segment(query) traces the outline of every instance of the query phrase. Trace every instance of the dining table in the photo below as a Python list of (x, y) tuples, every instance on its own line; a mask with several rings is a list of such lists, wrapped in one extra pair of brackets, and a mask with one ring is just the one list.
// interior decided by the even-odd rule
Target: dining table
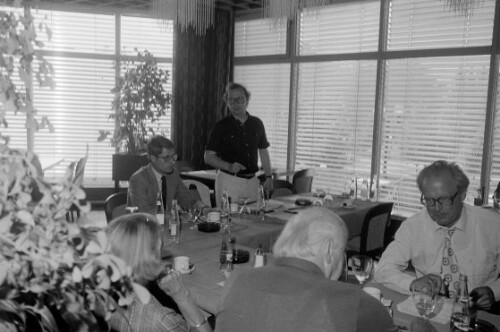
[[(183, 280), (195, 303), (209, 315), (217, 313), (227, 273), (221, 272), (219, 257), (222, 240), (222, 232), (203, 232), (199, 230), (197, 224), (190, 222), (183, 222), (179, 243), (174, 243), (169, 240), (168, 231), (164, 235), (164, 245), (162, 255), (167, 259), (178, 256), (188, 256), (193, 266), (191, 273), (183, 275)], [(253, 204), (248, 205), (253, 213), (246, 215), (236, 213), (231, 215), (230, 229), (233, 249), (249, 252), (250, 260), (246, 262), (234, 262), (234, 271), (244, 266), (252, 268), (254, 261), (254, 255), (258, 246), (262, 245), (266, 253), (267, 264), (272, 264), (273, 258), (271, 251), (274, 242), (289, 219), (294, 216), (296, 212), (307, 207), (297, 206), (291, 203), (300, 198), (314, 199), (312, 195), (298, 195), (266, 201), (267, 214), (253, 209)], [(408, 304), (410, 300), (407, 295), (401, 294), (382, 285), (370, 281), (367, 285), (379, 288), (385, 301), (389, 301), (394, 323), (402, 330), (410, 330), (411, 322), (418, 318), (418, 314)], [(350, 236), (354, 236), (360, 232), (360, 221), (370, 206), (375, 206), (378, 202), (355, 201), (356, 209), (343, 209), (341, 205), (330, 207), (343, 218), (350, 232)], [(437, 332), (449, 332), (449, 316), (444, 319), (438, 320), (431, 318), (430, 322)], [(485, 312), (479, 312), (479, 318), (489, 322), (500, 327), (500, 316), (493, 315)], [(349, 282), (357, 282), (352, 277)]]

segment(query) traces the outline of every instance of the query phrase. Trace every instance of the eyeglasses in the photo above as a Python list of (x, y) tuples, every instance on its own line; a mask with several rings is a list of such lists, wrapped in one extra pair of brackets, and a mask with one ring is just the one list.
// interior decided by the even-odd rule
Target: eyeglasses
[(246, 98), (244, 97), (240, 97), (236, 98), (229, 98), (228, 100), (228, 104), (244, 104), (246, 102)]
[(438, 203), (442, 206), (449, 206), (453, 205), (454, 201), (454, 200), (457, 196), (459, 192), (457, 191), (454, 195), (450, 196), (446, 196), (437, 198), (438, 199), (432, 198), (426, 198), (422, 192), (421, 198), (421, 202), (424, 206), (428, 207), (432, 207), (436, 205), (436, 203)]
[(165, 162), (169, 162), (176, 161), (177, 159), (177, 154), (173, 154), (175, 155), (169, 155), (163, 156), (163, 157), (158, 155), (157, 158), (163, 160)]

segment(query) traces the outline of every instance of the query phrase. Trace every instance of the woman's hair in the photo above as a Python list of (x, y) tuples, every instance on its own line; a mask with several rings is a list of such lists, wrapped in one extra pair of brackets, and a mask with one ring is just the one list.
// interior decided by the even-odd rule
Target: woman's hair
[(325, 208), (314, 207), (302, 211), (288, 221), (285, 227), (276, 241), (273, 248), (273, 254), (277, 257), (286, 257), (307, 258), (316, 256), (324, 243), (329, 242), (333, 245), (333, 247), (339, 249), (343, 252), (347, 241), (347, 229), (342, 219), (333, 212)]
[(422, 193), (423, 189), (424, 181), (429, 177), (442, 175), (449, 174), (456, 184), (457, 190), (461, 193), (466, 193), (470, 182), (467, 176), (459, 166), (455, 163), (442, 160), (438, 160), (427, 166), (421, 170), (417, 177), (416, 181), (419, 188)]
[(108, 244), (108, 251), (125, 261), (127, 265), (132, 268), (132, 279), (139, 283), (144, 284), (148, 281), (154, 280), (163, 269), (165, 264), (161, 260), (161, 239), (162, 233), (160, 227), (157, 223), (155, 217), (149, 214), (143, 213), (134, 213), (121, 216), (111, 221), (107, 228)]

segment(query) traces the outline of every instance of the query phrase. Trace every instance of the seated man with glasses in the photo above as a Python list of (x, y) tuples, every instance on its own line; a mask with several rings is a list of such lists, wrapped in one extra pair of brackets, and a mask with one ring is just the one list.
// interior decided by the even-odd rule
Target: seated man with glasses
[[(441, 286), (447, 287), (451, 298), (456, 296), (460, 280), (465, 274), (468, 278), (470, 294), (477, 307), (486, 310), (490, 310), (495, 301), (500, 299), (500, 221), (497, 215), (485, 209), (464, 203), (469, 183), (469, 179), (458, 165), (444, 161), (436, 161), (422, 170), (417, 177), (417, 183), (421, 193), (421, 202), (425, 207), (403, 222), (396, 234), (394, 240), (384, 252), (375, 272), (375, 280), (401, 292), (408, 293), (412, 287), (419, 288), (427, 279), (433, 281), (436, 289), (440, 290)], [(417, 277), (403, 272), (411, 261)]]
[(196, 207), (200, 208), (204, 206), (203, 202), (198, 197), (194, 197), (191, 191), (184, 185), (176, 168), (174, 167), (177, 157), (174, 144), (168, 139), (162, 136), (154, 136), (147, 145), (149, 164), (141, 168), (131, 176), (129, 183), (127, 202), (127, 206), (138, 208), (138, 212), (143, 212), (155, 215), (157, 212), (157, 205), (160, 201), (166, 211), (170, 211), (172, 206), (172, 200), (176, 199), (181, 207), (185, 210)]
[(268, 193), (273, 190), (271, 163), (268, 149), (269, 145), (263, 123), (259, 118), (250, 115), (247, 110), (250, 94), (244, 86), (236, 83), (229, 83), (223, 98), (227, 105), (231, 114), (216, 123), (206, 147), (204, 158), (205, 163), (219, 170), (216, 177), (215, 188), (217, 206), (220, 207), (221, 195), (226, 190), (229, 196), (235, 201), (246, 197), (251, 201), (257, 200), (257, 191), (259, 184), (259, 180), (255, 175), (259, 171), (258, 162), (259, 156), (265, 173), (265, 189)]

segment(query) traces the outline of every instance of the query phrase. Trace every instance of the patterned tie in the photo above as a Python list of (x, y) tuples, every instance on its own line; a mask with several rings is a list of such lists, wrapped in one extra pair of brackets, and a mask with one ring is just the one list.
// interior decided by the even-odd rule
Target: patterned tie
[(448, 230), (445, 229), (445, 245), (443, 250), (442, 263), (442, 271), (441, 271), (444, 276), (444, 280), (448, 282), (449, 288), (449, 292), (450, 298), (455, 298), (455, 297), (460, 286), (460, 275), (457, 260), (453, 249), (451, 243), (451, 239), (456, 229), (457, 228), (453, 228)]
[(167, 198), (167, 188), (166, 177), (164, 174), (161, 178), (161, 182), (162, 184), (161, 186), (162, 190), (162, 194), (161, 194), (164, 211), (166, 211), (167, 205), (166, 206)]

